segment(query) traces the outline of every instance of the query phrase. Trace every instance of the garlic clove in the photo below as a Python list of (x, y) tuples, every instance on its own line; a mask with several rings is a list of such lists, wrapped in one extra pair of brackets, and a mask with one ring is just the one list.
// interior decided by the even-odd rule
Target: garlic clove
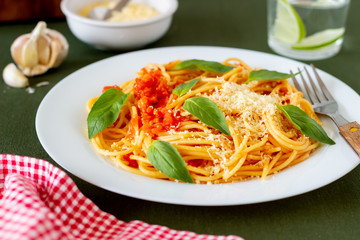
[(46, 27), (46, 23), (42, 21), (40, 21), (32, 32), (30, 36), (30, 39), (23, 45), (21, 56), (23, 67), (34, 67), (39, 64), (37, 63), (39, 62), (37, 45), (38, 39), (42, 33), (42, 32)]
[(15, 39), (11, 46), (11, 55), (13, 59), (18, 66), (24, 66), (23, 62), (22, 61), (22, 51), (23, 47), (30, 38), (31, 35), (29, 34), (24, 34)]
[(59, 32), (55, 30), (51, 29), (45, 29), (45, 33), (51, 40), (52, 46), (51, 48), (53, 52), (54, 50), (54, 61), (50, 61), (51, 63), (52, 64), (48, 64), (55, 68), (59, 66), (64, 60), (67, 56), (68, 55), (69, 45), (65, 37)]
[(12, 87), (21, 88), (28, 86), (29, 84), (28, 78), (17, 68), (15, 64), (11, 63), (4, 68), (3, 72), (3, 76), (4, 82), (8, 85)]
[(23, 48), (22, 54), (22, 58), (21, 60), (25, 68), (26, 67), (35, 67), (38, 63), (38, 56), (37, 52), (36, 43), (33, 42), (29, 40), (27, 43), (32, 43), (26, 45), (26, 48)]
[(51, 41), (49, 37), (45, 35), (41, 35), (43, 36), (40, 36), (37, 42), (38, 58), (38, 63), (42, 65), (47, 65), (48, 61), (49, 62), (51, 55), (51, 51), (50, 44), (51, 46)]

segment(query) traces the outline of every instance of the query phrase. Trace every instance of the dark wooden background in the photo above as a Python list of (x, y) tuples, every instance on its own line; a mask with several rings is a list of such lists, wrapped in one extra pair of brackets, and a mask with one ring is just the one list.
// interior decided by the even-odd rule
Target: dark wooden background
[(61, 18), (65, 16), (61, 13), (60, 4), (61, 0), (0, 0), (0, 21), (2, 22), (17, 21), (33, 19), (56, 18)]

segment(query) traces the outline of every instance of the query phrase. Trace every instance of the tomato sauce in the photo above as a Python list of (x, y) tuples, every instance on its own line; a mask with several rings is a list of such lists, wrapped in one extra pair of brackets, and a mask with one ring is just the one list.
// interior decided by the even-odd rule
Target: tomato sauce
[(177, 128), (183, 119), (178, 111), (174, 111), (165, 107), (168, 102), (171, 94), (171, 90), (168, 85), (166, 78), (162, 74), (161, 70), (156, 68), (154, 69), (145, 69), (145, 68), (140, 71), (139, 77), (136, 78), (134, 86), (134, 95), (137, 100), (137, 107), (140, 113), (139, 116), (139, 124), (145, 132), (153, 136), (161, 132)]
[(121, 91), (121, 89), (118, 85), (114, 85), (112, 86), (105, 86), (102, 91), (102, 93), (103, 93), (108, 90), (112, 88), (120, 89)]
[(123, 159), (127, 161), (128, 163), (128, 165), (129, 167), (138, 168), (138, 164), (136, 160), (130, 159), (130, 156), (134, 154), (132, 153), (128, 153), (130, 154), (123, 155)]

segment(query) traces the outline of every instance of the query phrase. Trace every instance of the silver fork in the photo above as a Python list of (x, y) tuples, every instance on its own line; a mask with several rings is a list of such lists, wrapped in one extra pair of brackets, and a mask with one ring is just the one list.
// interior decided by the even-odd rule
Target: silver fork
[(311, 86), (311, 89), (305, 80), (305, 79), (300, 69), (298, 67), (300, 78), (302, 81), (305, 91), (304, 91), (295, 77), (292, 77), (292, 79), (296, 88), (304, 93), (304, 97), (308, 99), (311, 103), (316, 113), (327, 116), (331, 118), (338, 128), (341, 135), (352, 148), (360, 158), (360, 125), (356, 121), (352, 122), (348, 122), (344, 117), (339, 114), (338, 109), (338, 105), (336, 101), (332, 96), (320, 77), (316, 70), (315, 66), (311, 64), (311, 67), (318, 82), (319, 88), (316, 85), (308, 71), (305, 66), (304, 69), (305, 71)]

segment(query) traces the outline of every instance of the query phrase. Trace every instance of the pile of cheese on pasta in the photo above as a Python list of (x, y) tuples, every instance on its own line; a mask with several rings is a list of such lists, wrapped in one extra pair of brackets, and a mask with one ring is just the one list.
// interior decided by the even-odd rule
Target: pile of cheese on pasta
[[(171, 144), (181, 156), (190, 175), (194, 182), (202, 184), (235, 182), (255, 178), (267, 179), (266, 177), (305, 160), (320, 144), (306, 136), (293, 125), (275, 105), (296, 105), (312, 118), (319, 121), (308, 101), (303, 98), (303, 94), (297, 90), (285, 79), (273, 81), (254, 81), (247, 83), (249, 72), (254, 70), (238, 58), (226, 59), (222, 64), (233, 67), (230, 71), (223, 73), (216, 73), (203, 70), (191, 69), (175, 69), (180, 60), (164, 64), (149, 64), (139, 71), (136, 78), (131, 80), (120, 86), (106, 86), (104, 91), (110, 88), (117, 88), (130, 95), (121, 110), (119, 116), (113, 124), (97, 134), (91, 141), (99, 153), (107, 157), (118, 167), (130, 172), (154, 178), (178, 181), (158, 170), (153, 166), (147, 157), (147, 151), (154, 140), (160, 140)], [(224, 115), (230, 134), (225, 134), (217, 129), (204, 123), (183, 108), (184, 101), (194, 97), (205, 97), (214, 102)], [(199, 79), (197, 83), (183, 95), (177, 95), (172, 92), (176, 86), (189, 82), (195, 79)], [(96, 97), (88, 101), (89, 111), (98, 98)]]

